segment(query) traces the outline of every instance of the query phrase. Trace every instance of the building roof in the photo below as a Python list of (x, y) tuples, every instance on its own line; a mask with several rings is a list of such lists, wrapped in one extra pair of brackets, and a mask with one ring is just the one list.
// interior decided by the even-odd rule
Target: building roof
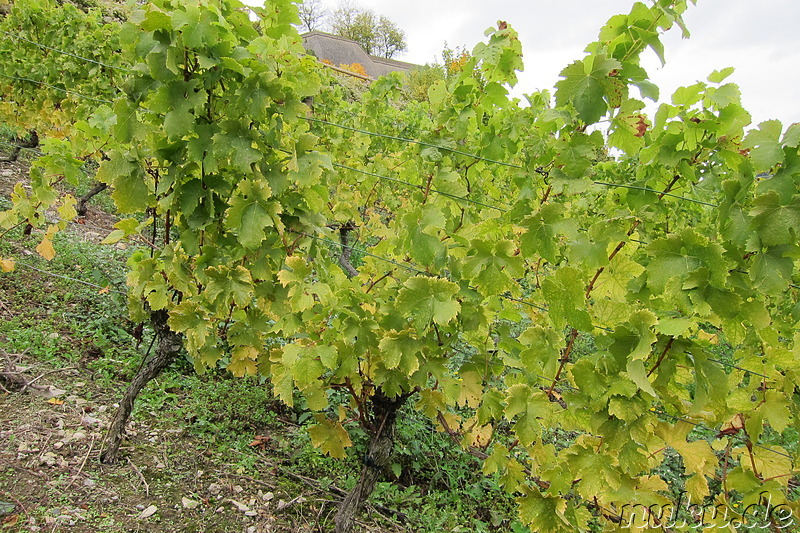
[(320, 60), (327, 60), (336, 66), (357, 63), (361, 64), (369, 77), (376, 78), (395, 71), (407, 71), (416, 66), (414, 64), (367, 54), (357, 42), (343, 37), (318, 31), (312, 31), (302, 35), (303, 44), (307, 51), (315, 56)]

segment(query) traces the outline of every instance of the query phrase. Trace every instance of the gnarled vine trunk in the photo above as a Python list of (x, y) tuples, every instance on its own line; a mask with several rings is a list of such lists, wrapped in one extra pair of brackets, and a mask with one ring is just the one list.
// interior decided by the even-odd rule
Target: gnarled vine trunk
[(90, 199), (108, 188), (107, 183), (97, 182), (88, 192), (79, 198), (76, 208), (76, 210), (79, 216), (86, 216), (88, 209), (87, 205)]
[(13, 139), (13, 144), (11, 144), (13, 149), (9, 157), (0, 159), (0, 162), (13, 162), (17, 161), (22, 149), (36, 149), (39, 145), (39, 137), (37, 132), (33, 129), (29, 131), (27, 138), (21, 137), (17, 137)]
[(336, 533), (351, 533), (355, 518), (364, 502), (371, 495), (377, 482), (389, 466), (394, 444), (395, 428), (397, 413), (408, 397), (408, 394), (395, 397), (386, 397), (379, 388), (371, 400), (374, 428), (370, 435), (370, 439), (360, 478), (356, 485), (347, 495), (340, 505), (335, 519)]
[(182, 347), (182, 340), (180, 335), (171, 330), (167, 324), (168, 314), (164, 309), (151, 313), (151, 322), (154, 328), (157, 343), (155, 352), (142, 366), (132, 380), (121, 401), (118, 409), (110, 425), (106, 441), (106, 447), (100, 458), (102, 463), (111, 464), (116, 463), (119, 457), (119, 449), (125, 433), (125, 427), (132, 411), (135, 399), (147, 383), (153, 379), (167, 366), (172, 362)]

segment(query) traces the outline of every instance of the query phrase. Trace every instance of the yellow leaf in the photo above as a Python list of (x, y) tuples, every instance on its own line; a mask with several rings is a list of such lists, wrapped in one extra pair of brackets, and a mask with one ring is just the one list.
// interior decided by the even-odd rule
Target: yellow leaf
[(715, 345), (719, 343), (718, 335), (714, 334), (708, 333), (700, 329), (697, 334), (698, 338), (708, 341), (711, 344)]
[(56, 398), (52, 398), (48, 400), (47, 399), (47, 403), (54, 405), (63, 405), (64, 403), (64, 401)]
[(484, 448), (490, 443), (492, 436), (493, 430), (491, 425), (487, 425), (483, 426), (478, 426), (471, 429), (465, 436), (469, 446)]
[(257, 367), (256, 362), (259, 351), (255, 348), (251, 346), (238, 346), (233, 348), (231, 353), (232, 357), (227, 369), (237, 377), (242, 377), (245, 375), (253, 375), (257, 373)]
[(439, 425), (436, 429), (443, 432), (457, 431), (461, 424), (462, 420), (458, 415), (451, 413), (441, 413), (441, 417), (438, 419)]
[[(75, 197), (68, 194), (62, 198), (62, 205), (58, 209), (59, 216), (66, 221), (70, 221), (76, 218), (78, 213), (75, 208), (77, 201)], [(63, 223), (66, 225), (66, 222)]]
[(692, 501), (703, 501), (704, 498), (710, 494), (710, 493), (707, 481), (704, 475), (698, 473), (687, 479), (685, 483), (685, 488), (688, 493), (692, 497)]
[(15, 262), (11, 259), (0, 259), (0, 268), (4, 272), (10, 272), (14, 270), (15, 266)]
[(318, 423), (308, 429), (311, 439), (313, 445), (332, 457), (342, 459), (346, 457), (345, 448), (351, 446), (352, 443), (346, 430), (338, 421), (333, 421), (321, 414), (314, 415)]
[(483, 392), (483, 377), (478, 372), (472, 371), (466, 371), (461, 373), (460, 388), (457, 404), (461, 406), (466, 406), (472, 408), (478, 408)]
[(55, 257), (55, 250), (52, 241), (49, 237), (45, 237), (40, 244), (36, 247), (36, 251), (44, 258), (49, 261)]
[(104, 287), (98, 291), (98, 294), (103, 295), (103, 294), (107, 294), (110, 292), (109, 287), (110, 286), (106, 286)]

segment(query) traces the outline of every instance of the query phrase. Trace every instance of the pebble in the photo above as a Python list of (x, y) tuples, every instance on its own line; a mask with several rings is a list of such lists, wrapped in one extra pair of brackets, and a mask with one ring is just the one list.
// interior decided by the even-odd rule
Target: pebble
[(208, 486), (208, 490), (210, 494), (215, 495), (216, 495), (220, 494), (222, 490), (222, 486), (216, 483), (213, 483)]
[(184, 508), (191, 510), (196, 508), (201, 504), (198, 502), (184, 497), (181, 499), (181, 503)]

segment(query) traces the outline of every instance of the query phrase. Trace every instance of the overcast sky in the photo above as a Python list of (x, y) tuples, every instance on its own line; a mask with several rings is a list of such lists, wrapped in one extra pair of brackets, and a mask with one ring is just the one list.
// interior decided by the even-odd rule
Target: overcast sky
[[(754, 124), (777, 117), (786, 126), (800, 119), (800, 0), (699, 0), (698, 5), (690, 7), (684, 18), (692, 35), (688, 40), (681, 39), (680, 30), (674, 27), (664, 38), (667, 65), (662, 68), (652, 51), (645, 54), (643, 64), (656, 84), (661, 88), (661, 99), (668, 99), (675, 88), (705, 79), (713, 70), (732, 66), (737, 70), (729, 80), (740, 86), (745, 108), (752, 113)], [(445, 41), (452, 48), (464, 44), (469, 49), (484, 38), (484, 31), (499, 20), (507, 21), (519, 33), (524, 51), (525, 71), (520, 75), (516, 95), (553, 87), (562, 68), (582, 55), (586, 44), (596, 40), (600, 27), (613, 15), (630, 12), (631, 0), (357, 0), (356, 4), (388, 17), (407, 33), (408, 51), (395, 58), (421, 64), (438, 60)], [(327, 8), (336, 8), (338, 0), (322, 0)]]

